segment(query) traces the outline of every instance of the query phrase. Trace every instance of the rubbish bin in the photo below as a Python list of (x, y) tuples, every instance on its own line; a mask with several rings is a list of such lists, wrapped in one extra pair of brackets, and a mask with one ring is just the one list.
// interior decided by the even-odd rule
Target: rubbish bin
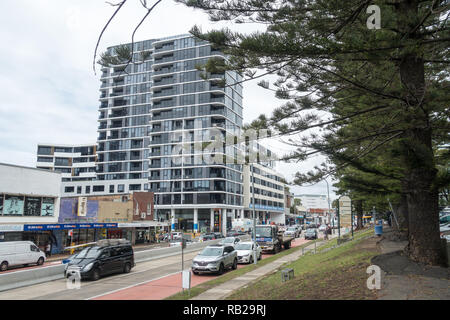
[(381, 223), (380, 225), (375, 225), (375, 233), (377, 236), (381, 236), (383, 232), (382, 227), (383, 227)]

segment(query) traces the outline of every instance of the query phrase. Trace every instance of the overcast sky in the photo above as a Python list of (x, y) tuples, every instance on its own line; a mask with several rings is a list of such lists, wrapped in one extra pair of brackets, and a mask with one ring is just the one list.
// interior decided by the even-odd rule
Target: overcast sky
[[(115, 9), (102, 0), (79, 0), (75, 1), (61, 0), (0, 0), (0, 38), (2, 42), (0, 53), (0, 91), (1, 95), (0, 110), (0, 162), (35, 167), (37, 143), (79, 144), (96, 142), (99, 99), (99, 72), (95, 76), (92, 65), (94, 50), (100, 31)], [(243, 32), (250, 32), (262, 27), (255, 25), (235, 25), (210, 22), (203, 12), (187, 8), (170, 0), (165, 0), (158, 5), (136, 35), (136, 41), (187, 33), (196, 24), (207, 30), (224, 26)], [(138, 0), (130, 0), (104, 34), (99, 53), (109, 46), (131, 42), (132, 31), (145, 13)], [(258, 87), (255, 83), (249, 82), (244, 84), (244, 122), (249, 122), (262, 113), (268, 114), (281, 103), (271, 92)], [(314, 165), (323, 162), (323, 158), (317, 157), (298, 164), (277, 163), (276, 169), (291, 181), (295, 172), (305, 172), (312, 169)], [(326, 182), (322, 182), (310, 187), (291, 187), (291, 191), (297, 194), (302, 193), (327, 194)], [(278, 143), (270, 143), (270, 147), (279, 154), (290, 149)], [(330, 189), (332, 199), (335, 193)]]

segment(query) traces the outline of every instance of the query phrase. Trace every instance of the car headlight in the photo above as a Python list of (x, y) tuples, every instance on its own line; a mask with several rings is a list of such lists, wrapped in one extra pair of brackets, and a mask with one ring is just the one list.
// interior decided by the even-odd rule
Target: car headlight
[(91, 263), (90, 263), (81, 269), (84, 271), (89, 271), (91, 268), (92, 270), (92, 268), (94, 264), (92, 261)]

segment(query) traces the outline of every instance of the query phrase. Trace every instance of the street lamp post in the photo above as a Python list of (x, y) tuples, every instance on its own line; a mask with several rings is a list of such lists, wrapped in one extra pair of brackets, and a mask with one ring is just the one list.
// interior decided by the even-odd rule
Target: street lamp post
[(253, 257), (254, 263), (256, 266), (257, 262), (256, 243), (256, 221), (255, 204), (255, 200), (254, 189), (255, 191), (254, 184), (254, 168), (252, 164), (250, 167), (251, 171), (252, 181), (252, 195), (253, 223)]
[(334, 224), (334, 220), (335, 219), (331, 218), (331, 211), (330, 200), (329, 188), (329, 184), (327, 180), (325, 178), (325, 181), (327, 185), (328, 202), (328, 209), (329, 217), (330, 217), (332, 221), (332, 229), (333, 231)]

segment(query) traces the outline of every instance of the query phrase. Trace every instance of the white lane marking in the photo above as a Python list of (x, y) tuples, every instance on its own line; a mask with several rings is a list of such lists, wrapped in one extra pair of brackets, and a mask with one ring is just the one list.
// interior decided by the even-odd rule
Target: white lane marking
[(89, 298), (85, 298), (84, 300), (88, 300), (95, 299), (95, 298), (107, 295), (120, 291), (124, 290), (137, 286), (154, 281), (159, 280), (163, 278), (178, 274), (182, 273), (179, 271), (174, 273), (169, 274), (156, 278), (135, 284), (122, 288), (114, 290), (94, 296)]

